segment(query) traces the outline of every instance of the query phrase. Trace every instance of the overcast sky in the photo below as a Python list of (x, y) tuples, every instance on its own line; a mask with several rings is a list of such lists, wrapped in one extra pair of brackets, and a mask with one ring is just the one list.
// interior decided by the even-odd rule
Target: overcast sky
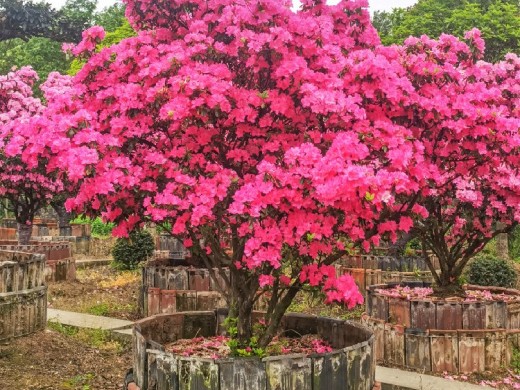
[[(407, 7), (414, 4), (418, 0), (369, 0), (371, 11), (378, 10), (389, 10), (395, 7)], [(118, 0), (98, 0), (98, 9), (102, 9), (115, 3)], [(65, 0), (46, 0), (50, 3), (56, 8), (61, 7), (65, 2)], [(296, 2), (299, 0), (292, 0)], [(333, 2), (334, 0), (330, 1)]]

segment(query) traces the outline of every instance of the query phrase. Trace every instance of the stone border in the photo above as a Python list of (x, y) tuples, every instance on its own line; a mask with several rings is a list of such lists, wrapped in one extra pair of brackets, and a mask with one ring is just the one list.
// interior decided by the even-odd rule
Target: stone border
[[(475, 286), (466, 286), (466, 288), (476, 290), (490, 290), (495, 293), (519, 296), (514, 300), (506, 302), (494, 301), (462, 302), (445, 299), (408, 299), (391, 297), (375, 292), (376, 289), (396, 287), (395, 284), (369, 286), (367, 298), (367, 313), (363, 318), (363, 323), (374, 331), (375, 337), (376, 360), (388, 364), (429, 372), (471, 373), (476, 371), (495, 370), (510, 363), (512, 347), (520, 347), (520, 291), (511, 289)], [(417, 282), (404, 284), (412, 287), (426, 287), (430, 285)]]
[(0, 251), (0, 341), (4, 342), (16, 337), (24, 336), (45, 328), (46, 324), (47, 304), (46, 286), (44, 284), (44, 275), (45, 259), (44, 255), (38, 254), (9, 251)]
[(300, 314), (288, 314), (284, 317), (282, 328), (300, 335), (312, 333), (318, 334), (329, 342), (336, 350), (328, 354), (304, 355), (288, 355), (263, 358), (246, 358), (208, 359), (178, 356), (165, 351), (163, 345), (181, 338), (188, 338), (214, 335), (224, 333), (221, 324), (225, 318), (226, 310), (203, 312), (185, 312), (152, 316), (137, 322), (134, 327), (134, 388), (138, 387), (143, 390), (154, 389), (178, 390), (183, 389), (242, 390), (294, 389), (311, 390), (324, 389), (329, 390), (340, 389), (364, 390), (373, 388), (375, 384), (375, 364), (372, 349), (375, 338), (370, 331), (360, 325), (351, 322)]

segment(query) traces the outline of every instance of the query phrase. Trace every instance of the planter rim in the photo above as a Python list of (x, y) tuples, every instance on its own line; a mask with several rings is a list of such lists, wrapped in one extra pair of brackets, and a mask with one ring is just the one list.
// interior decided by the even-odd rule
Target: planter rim
[[(171, 353), (172, 352), (152, 348), (148, 351), (155, 351), (184, 359), (186, 358), (201, 359), (208, 361), (221, 363), (225, 361), (233, 361), (237, 359), (246, 359), (262, 361), (266, 361), (280, 359), (289, 357), (308, 358), (323, 357), (343, 353), (367, 346), (375, 341), (375, 336), (372, 330), (367, 326), (359, 322), (348, 320), (343, 320), (336, 318), (323, 316), (309, 315), (301, 313), (294, 313), (288, 312), (283, 317), (295, 317), (320, 319), (337, 321), (338, 324), (345, 324), (362, 330), (368, 333), (368, 338), (365, 340), (346, 347), (333, 348), (332, 352), (304, 354), (292, 354), (267, 356), (263, 358), (251, 357), (226, 357), (215, 359), (203, 357), (189, 357)], [(142, 325), (146, 324), (154, 320), (171, 317), (178, 315), (187, 315), (201, 317), (212, 315), (216, 317), (220, 314), (226, 314), (227, 309), (216, 309), (209, 311), (190, 311), (171, 313), (162, 313), (153, 315), (136, 321), (133, 326), (133, 334), (142, 332)], [(259, 311), (254, 311), (253, 314), (264, 313)]]
[[(394, 300), (414, 302), (430, 302), (438, 304), (464, 304), (487, 303), (513, 303), (520, 302), (520, 290), (509, 288), (490, 286), (482, 286), (466, 284), (461, 287), (465, 291), (489, 291), (496, 294), (502, 294), (508, 296), (513, 296), (517, 298), (511, 301), (501, 300), (497, 300), (481, 298), (469, 301), (462, 298), (459, 300), (450, 299), (458, 297), (447, 297), (445, 298), (432, 296), (407, 298), (402, 296), (389, 296), (381, 293), (375, 290), (382, 289), (380, 290), (390, 289), (398, 286), (402, 287), (406, 287), (416, 282), (403, 282), (399, 283), (390, 283), (374, 285), (367, 287), (367, 289), (371, 294), (387, 298), (389, 300)], [(425, 287), (430, 287), (432, 283), (422, 282)]]

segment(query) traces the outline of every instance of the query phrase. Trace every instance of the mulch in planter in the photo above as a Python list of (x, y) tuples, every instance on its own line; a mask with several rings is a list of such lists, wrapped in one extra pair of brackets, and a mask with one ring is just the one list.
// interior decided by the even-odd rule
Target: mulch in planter
[[(206, 338), (200, 337), (189, 339), (180, 339), (165, 346), (166, 351), (185, 357), (200, 357), (214, 359), (221, 359), (231, 356), (231, 351), (228, 345), (230, 338), (226, 336), (215, 336)], [(292, 354), (301, 354), (308, 355), (331, 352), (332, 348), (328, 343), (317, 335), (313, 334), (308, 334), (301, 337), (275, 337), (264, 351), (265, 356), (272, 356)], [(253, 348), (249, 347), (243, 352), (247, 356), (254, 354)]]
[[(508, 302), (520, 300), (520, 296), (503, 293), (494, 293), (488, 290), (474, 290), (468, 289), (463, 291), (463, 296), (459, 296), (445, 297), (444, 300), (451, 302), (470, 302), (487, 301)], [(433, 289), (429, 287), (419, 287), (397, 286), (389, 289), (375, 289), (376, 293), (390, 297), (407, 299), (408, 300), (437, 297), (434, 293)]]

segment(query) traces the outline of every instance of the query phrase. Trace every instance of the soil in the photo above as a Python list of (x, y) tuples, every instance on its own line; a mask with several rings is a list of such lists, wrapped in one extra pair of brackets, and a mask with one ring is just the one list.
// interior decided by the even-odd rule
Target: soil
[(16, 390), (110, 390), (121, 389), (125, 374), (128, 369), (132, 365), (130, 347), (115, 343), (106, 343), (101, 347), (94, 347), (74, 336), (48, 329), (32, 335), (10, 341), (8, 345), (0, 346), (0, 389)]
[(58, 309), (111, 317), (127, 320), (134, 321), (140, 318), (137, 304), (140, 285), (140, 271), (124, 271), (116, 270), (109, 266), (98, 266), (94, 268), (88, 268), (77, 271), (77, 280), (73, 282), (53, 282), (48, 284), (48, 307)]
[[(259, 351), (249, 347), (242, 351), (241, 355), (248, 356), (252, 356), (259, 353), (263, 356), (268, 356), (286, 354), (302, 354), (309, 355), (317, 353), (325, 353), (333, 351), (328, 343), (320, 338), (316, 335), (311, 334), (300, 337), (275, 337), (265, 350)], [(228, 345), (230, 338), (223, 336), (216, 336), (205, 338), (201, 337), (192, 339), (181, 339), (169, 344), (165, 346), (166, 350), (175, 354), (189, 357), (192, 356), (215, 359), (225, 358), (231, 356), (231, 351)]]

